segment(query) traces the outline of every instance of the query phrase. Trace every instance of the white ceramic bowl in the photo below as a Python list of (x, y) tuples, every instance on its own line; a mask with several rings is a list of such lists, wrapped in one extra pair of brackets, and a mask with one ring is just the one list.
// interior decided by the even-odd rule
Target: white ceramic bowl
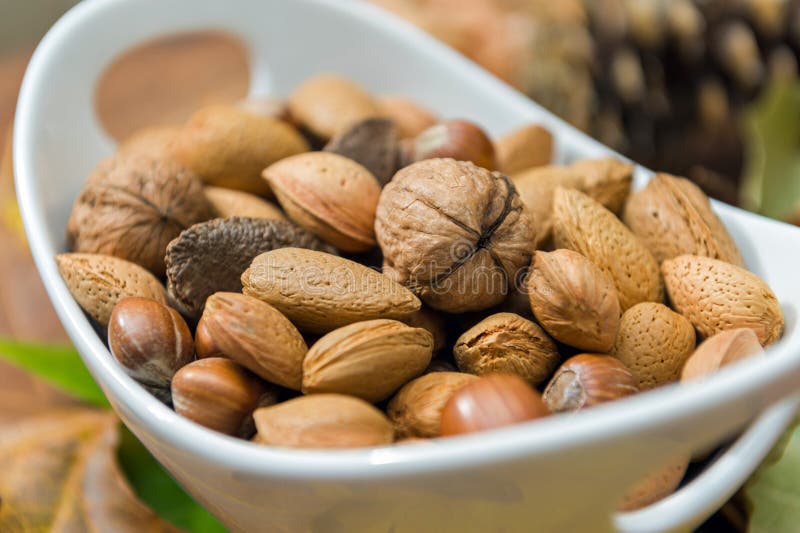
[[(219, 28), (241, 37), (251, 52), (252, 94), (285, 94), (304, 78), (321, 71), (339, 71), (376, 92), (406, 93), (447, 116), (469, 117), (497, 134), (529, 121), (540, 122), (554, 131), (560, 161), (611, 153), (443, 45), (373, 7), (355, 2), (312, 0), (229, 1), (86, 0), (63, 17), (44, 38), (33, 57), (23, 83), (15, 124), (14, 153), (19, 200), (32, 251), (53, 304), (86, 364), (125, 423), (194, 496), (234, 531), (352, 530), (377, 531), (534, 531), (658, 531), (695, 526), (726, 500), (757, 465), (792, 418), (799, 401), (793, 394), (800, 375), (800, 340), (796, 315), (800, 300), (800, 230), (720, 204), (714, 204), (743, 251), (749, 267), (764, 278), (778, 294), (787, 318), (786, 336), (762, 358), (724, 370), (707, 383), (668, 387), (572, 416), (560, 416), (479, 435), (447, 439), (430, 444), (335, 452), (270, 449), (216, 434), (177, 416), (134, 383), (117, 365), (60, 279), (52, 256), (65, 249), (64, 230), (69, 209), (86, 176), (99, 159), (113, 151), (113, 143), (99, 127), (92, 105), (94, 83), (105, 66), (124, 50), (146, 39), (176, 31)], [(742, 436), (705, 472), (673, 496), (635, 513), (614, 514), (615, 505), (629, 485), (672, 455), (708, 447), (748, 426)], [(647, 179), (648, 171), (638, 169), (637, 185)]]

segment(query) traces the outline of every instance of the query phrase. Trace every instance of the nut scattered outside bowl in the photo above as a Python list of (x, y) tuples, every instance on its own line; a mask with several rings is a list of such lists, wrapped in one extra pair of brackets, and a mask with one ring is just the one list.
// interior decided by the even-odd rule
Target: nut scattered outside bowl
[(649, 249), (659, 263), (671, 258), (686, 254), (705, 256), (722, 260), (743, 267), (743, 261), (737, 246), (722, 222), (713, 211), (708, 198), (698, 186), (686, 179), (664, 174), (657, 174), (644, 189), (633, 194), (625, 208), (624, 221)]
[(381, 116), (387, 117), (395, 123), (400, 137), (405, 139), (412, 138), (416, 136), (437, 123), (437, 118), (432, 112), (413, 101), (402, 96), (390, 95), (379, 98), (378, 105)]
[(422, 437), (431, 438), (440, 436), (442, 411), (449, 398), (467, 384), (477, 380), (478, 376), (452, 371), (436, 371), (417, 378), (407, 383), (396, 393), (387, 406), (387, 413), (394, 426), (398, 438), (415, 437)]
[(465, 120), (453, 119), (433, 126), (422, 132), (410, 142), (406, 148), (407, 152), (403, 157), (405, 165), (428, 159), (441, 158), (450, 158), (460, 161), (468, 161), (487, 170), (495, 170), (497, 166), (494, 150), (494, 146), (489, 138), (481, 128), (475, 124)]
[(610, 277), (582, 255), (570, 250), (561, 249), (551, 252), (535, 251), (528, 279), (528, 295), (531, 308), (539, 324), (556, 340), (579, 349), (607, 353), (613, 345), (619, 327), (620, 307), (616, 290)]
[(678, 380), (684, 364), (695, 348), (695, 332), (689, 320), (662, 304), (650, 302), (644, 302), (631, 307), (622, 316), (618, 333), (611, 354), (623, 362), (636, 378), (640, 389), (646, 390)]
[(354, 161), (338, 154), (326, 152), (311, 152), (286, 158), (266, 168), (262, 174), (269, 183), (288, 217), (302, 227), (315, 234), (325, 241), (344, 251), (353, 252), (368, 251), (376, 245), (374, 230), (375, 210), (381, 190), (380, 184), (366, 168)]
[(504, 173), (513, 174), (531, 168), (550, 164), (553, 152), (553, 137), (547, 129), (537, 124), (530, 124), (509, 132), (494, 143), (499, 167)]
[(300, 247), (335, 253), (335, 249), (324, 243), (308, 232), (288, 221), (258, 218), (232, 217), (212, 220), (194, 225), (183, 232), (168, 245), (166, 255), (168, 293), (185, 314), (196, 318), (201, 312), (206, 299), (213, 293), (223, 291), (234, 292), (242, 290), (241, 275), (256, 256), (271, 250), (286, 247)]
[(524, 207), (509, 179), (497, 173), (492, 173), (471, 163), (445, 159), (432, 159), (413, 164), (399, 171), (381, 194), (376, 213), (375, 232), (384, 256), (384, 272), (395, 280), (409, 287), (434, 309), (450, 312), (462, 312), (489, 308), (502, 302), (508, 294), (508, 284), (529, 261), (536, 239), (534, 221)]
[(273, 162), (309, 150), (308, 144), (294, 128), (283, 121), (258, 115), (235, 106), (212, 106), (203, 109), (194, 114), (183, 129), (175, 144), (175, 155), (178, 160), (201, 177), (206, 184), (240, 190), (260, 195), (270, 194), (269, 186), (261, 177), (262, 170)]
[(303, 338), (291, 322), (271, 305), (252, 297), (237, 293), (220, 292), (208, 297), (202, 319), (209, 336), (223, 354), (247, 368), (267, 381), (295, 390), (300, 390), (302, 379), (302, 361), (308, 349)]
[(652, 301), (659, 302), (663, 299), (663, 289), (658, 264), (650, 252), (613, 213), (585, 194), (575, 190), (559, 188), (555, 191), (553, 210), (553, 234), (556, 247), (570, 249), (581, 253), (611, 277), (617, 290), (620, 306), (623, 311), (640, 302)]
[(283, 248), (259, 255), (242, 275), (243, 293), (262, 300), (274, 306), (302, 330), (311, 333), (324, 333), (345, 325), (370, 319), (387, 318), (401, 320), (419, 310), (421, 306), (419, 299), (407, 289), (384, 275), (356, 262), (326, 253), (296, 248)]
[(168, 243), (185, 229), (195, 223), (212, 218), (212, 210), (204, 195), (202, 185), (195, 174), (171, 159), (158, 160), (141, 154), (127, 155), (119, 154), (101, 162), (87, 180), (83, 190), (74, 203), (67, 225), (68, 244), (74, 252), (109, 254), (134, 262), (161, 277), (165, 271), (164, 256)]
[(637, 380), (624, 364), (616, 358), (607, 355), (591, 354), (581, 354), (572, 357), (563, 363), (549, 382), (543, 394), (543, 400), (552, 413), (570, 412), (579, 410), (634, 394), (638, 392)]
[(154, 387), (169, 388), (170, 382), (176, 371), (194, 359), (194, 346), (191, 332), (183, 319), (178, 312), (155, 300), (137, 297), (128, 297), (119, 301), (113, 309), (108, 326), (108, 342), (111, 353), (129, 375), (141, 383)]
[(411, 327), (395, 320), (379, 319), (351, 324), (335, 330), (320, 338), (309, 350), (303, 362), (303, 378), (302, 391), (307, 394), (327, 392), (351, 395), (373, 403), (379, 402), (387, 398), (405, 383), (422, 373), (430, 362), (433, 349), (433, 336), (425, 329)]
[[(242, 435), (243, 429), (249, 425), (248, 420), (257, 406), (263, 405), (262, 399), (269, 389), (267, 385), (244, 367), (229, 359), (213, 357), (195, 361), (183, 367), (175, 373), (171, 386), (173, 404), (177, 413), (203, 426), (225, 434), (235, 436)], [(274, 393), (270, 401), (274, 402)]]
[(258, 433), (257, 440), (259, 444), (283, 447), (306, 448), (350, 448), (385, 445), (394, 442), (394, 431), (390, 422), (383, 413), (368, 403), (358, 398), (337, 394), (314, 394), (289, 400), (270, 407), (257, 409), (253, 415)]
[(354, 82), (334, 74), (323, 74), (308, 79), (295, 88), (289, 98), (289, 110), (294, 120), (321, 139), (328, 140), (361, 120), (380, 116), (378, 105), (371, 95)]
[(286, 217), (279, 207), (270, 202), (252, 194), (237, 190), (211, 186), (204, 187), (205, 195), (211, 206), (215, 216), (220, 218), (239, 217), (262, 218), (280, 220), (285, 220)]
[(662, 270), (669, 297), (675, 309), (689, 319), (703, 339), (725, 330), (746, 327), (754, 330), (761, 344), (765, 346), (781, 338), (784, 328), (784, 317), (778, 300), (767, 284), (756, 275), (742, 268), (720, 260), (699, 256), (684, 255), (662, 262)]
[(453, 351), (459, 370), (463, 372), (479, 375), (498, 373), (512, 374), (518, 376), (533, 386), (545, 381), (557, 367), (560, 358), (555, 344), (537, 324), (513, 313), (497, 313), (486, 318), (461, 335), (456, 342)]
[(103, 327), (107, 325), (115, 305), (123, 298), (137, 296), (151, 299), (163, 304), (167, 304), (167, 296), (163, 285), (148, 271), (138, 265), (113, 256), (95, 254), (65, 253), (57, 255), (55, 259), (58, 269), (70, 292), (80, 306)]
[(702, 342), (684, 364), (681, 375), (681, 381), (688, 381), (701, 378), (707, 378), (722, 367), (750, 357), (763, 356), (764, 352), (756, 334), (752, 329), (744, 328), (738, 328), (718, 333)]
[(443, 409), (441, 421), (441, 436), (449, 436), (477, 432), (519, 423), (549, 415), (549, 411), (538, 393), (519, 377), (510, 375), (496, 374), (483, 377), (464, 386), (449, 398)]

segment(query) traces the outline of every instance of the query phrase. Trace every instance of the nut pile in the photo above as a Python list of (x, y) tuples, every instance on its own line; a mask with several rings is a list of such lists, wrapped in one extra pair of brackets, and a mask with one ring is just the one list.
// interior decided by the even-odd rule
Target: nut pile
[[(785, 320), (771, 288), (744, 267), (740, 252), (701, 190), (685, 179), (660, 173), (641, 191), (630, 193), (632, 165), (612, 159), (586, 160), (563, 166), (551, 165), (553, 139), (545, 129), (532, 123), (493, 141), (476, 123), (442, 118), (401, 96), (375, 97), (348, 79), (325, 74), (303, 82), (285, 102), (268, 99), (202, 109), (185, 126), (141, 131), (96, 167), (75, 202), (67, 228), (70, 252), (55, 257), (61, 274), (77, 302), (100, 327), (107, 328), (110, 351), (129, 375), (182, 415), (208, 428), (266, 445), (308, 448), (342, 448), (412, 442), (478, 431), (587, 408), (679, 380), (701, 379), (727, 364), (755, 355), (781, 337)], [(683, 458), (666, 466), (670, 473), (632, 491), (625, 508), (642, 506), (675, 489), (689, 459)]]

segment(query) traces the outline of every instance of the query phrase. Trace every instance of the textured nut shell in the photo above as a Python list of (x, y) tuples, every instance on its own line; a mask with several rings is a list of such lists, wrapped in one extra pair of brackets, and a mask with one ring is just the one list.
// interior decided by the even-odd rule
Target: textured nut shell
[(370, 319), (383, 318), (401, 319), (419, 310), (421, 306), (420, 300), (407, 289), (380, 273), (356, 262), (321, 252), (296, 248), (283, 248), (259, 255), (243, 274), (241, 279), (244, 293), (260, 299), (273, 305), (301, 329), (311, 333), (324, 333), (345, 325)]
[(734, 241), (712, 209), (709, 200), (699, 187), (685, 179), (659, 173), (645, 188), (632, 195), (625, 209), (624, 221), (648, 248), (659, 262), (685, 254), (706, 256), (722, 260), (743, 267), (742, 257)]
[(296, 87), (289, 97), (289, 108), (293, 119), (322, 139), (327, 140), (359, 121), (380, 115), (378, 105), (371, 95), (354, 82), (333, 74), (322, 74), (309, 79)]
[(754, 331), (746, 327), (721, 332), (707, 339), (701, 343), (685, 363), (681, 373), (681, 381), (687, 381), (710, 376), (722, 367), (753, 356), (762, 356), (764, 352)]
[(570, 250), (561, 249), (551, 252), (535, 252), (528, 280), (528, 294), (531, 308), (539, 324), (556, 340), (579, 349), (607, 353), (613, 344), (619, 327), (620, 307), (616, 290), (610, 277), (582, 255)]
[(67, 226), (68, 243), (72, 251), (113, 255), (139, 264), (159, 277), (165, 273), (164, 254), (168, 243), (187, 227), (212, 216), (211, 207), (204, 196), (202, 186), (196, 175), (172, 159), (159, 160), (135, 154), (114, 156), (100, 163), (88, 179), (83, 190), (74, 203)]
[(547, 379), (557, 367), (559, 360), (559, 354), (554, 343), (538, 325), (518, 315), (510, 313), (499, 313), (490, 316), (480, 322), (459, 337), (453, 349), (456, 362), (460, 371), (478, 375), (501, 373), (517, 375), (532, 385), (538, 385)]
[(144, 155), (154, 159), (165, 159), (174, 157), (174, 145), (181, 130), (180, 126), (155, 126), (142, 129), (134, 133), (120, 144), (117, 149), (118, 153), (127, 155), (132, 154)]
[(432, 159), (413, 164), (399, 171), (382, 192), (376, 214), (376, 235), (384, 255), (384, 267), (387, 275), (409, 287), (433, 308), (451, 312), (460, 312), (485, 309), (501, 302), (507, 295), (508, 280), (514, 279), (518, 271), (529, 263), (536, 237), (533, 219), (525, 209), (512, 184), (505, 176), (487, 171), (468, 162), (460, 162), (449, 159)]
[(288, 319), (269, 304), (243, 294), (220, 292), (208, 297), (203, 315), (203, 321), (210, 337), (224, 354), (266, 380), (273, 383), (296, 390), (300, 390), (302, 379), (302, 365), (307, 349), (304, 339)]
[(552, 159), (553, 149), (553, 137), (547, 129), (537, 124), (530, 124), (512, 131), (502, 137), (495, 142), (495, 149), (500, 170), (506, 173), (513, 174), (530, 168), (548, 165)]
[(252, 194), (237, 190), (211, 186), (204, 187), (205, 196), (211, 205), (215, 216), (223, 218), (234, 217), (267, 218), (265, 219), (285, 220), (286, 217), (279, 207), (270, 202)]
[(266, 168), (263, 173), (288, 216), (299, 225), (340, 249), (351, 252), (366, 251), (375, 246), (374, 223), (376, 207), (381, 188), (374, 176), (365, 168), (354, 161), (334, 153), (320, 152), (310, 152), (286, 158)]
[(630, 489), (618, 507), (618, 511), (630, 511), (641, 508), (656, 502), (671, 494), (677, 488), (684, 476), (689, 463), (689, 456), (680, 456), (673, 459), (663, 467), (644, 478)]
[(469, 161), (480, 167), (489, 170), (494, 170), (498, 167), (493, 144), (486, 133), (477, 125), (469, 121), (457, 119), (451, 119), (431, 127), (419, 134), (409, 145), (407, 155), (410, 159), (404, 164), (435, 158), (450, 158), (460, 161)]
[(549, 412), (538, 393), (519, 377), (511, 375), (495, 374), (480, 378), (466, 385), (452, 395), (443, 408), (441, 420), (441, 436), (455, 435), (488, 430), (547, 416)]
[(309, 448), (348, 448), (385, 445), (392, 442), (394, 437), (392, 425), (382, 412), (363, 400), (348, 396), (336, 394), (317, 394), (297, 398), (269, 407), (257, 409), (254, 414), (258, 436), (257, 443), (282, 447)]
[(288, 246), (316, 249), (335, 254), (334, 249), (304, 230), (287, 221), (255, 218), (233, 218), (215, 219), (195, 225), (181, 233), (167, 248), (166, 259), (169, 294), (185, 313), (194, 317), (199, 315), (208, 296), (219, 291), (237, 292), (241, 290), (241, 274), (260, 253)]
[(568, 412), (575, 411), (610, 401), (613, 401), (638, 392), (637, 380), (628, 368), (618, 359), (610, 356), (597, 354), (580, 354), (570, 358), (561, 365), (544, 390), (543, 400), (551, 412)]
[(223, 358), (207, 358), (192, 362), (179, 370), (172, 380), (171, 388), (174, 407), (177, 413), (205, 427), (230, 435), (237, 435), (242, 427), (246, 418), (250, 417), (267, 389), (267, 385), (245, 368), (231, 360)]
[(590, 197), (578, 191), (560, 188), (554, 193), (553, 230), (554, 242), (557, 248), (567, 248), (581, 253), (612, 278), (618, 294), (620, 306), (623, 311), (640, 302), (649, 301), (660, 302), (663, 298), (663, 290), (658, 264), (647, 249), (616, 216)]
[(128, 297), (119, 301), (112, 311), (108, 327), (108, 342), (111, 353), (124, 368), (126, 373), (141, 383), (155, 387), (169, 388), (170, 382), (176, 371), (194, 359), (194, 345), (191, 333), (186, 323), (177, 311), (151, 299), (136, 297)]
[(658, 303), (644, 302), (631, 307), (622, 315), (618, 334), (611, 353), (626, 365), (636, 378), (640, 389), (646, 390), (678, 380), (684, 364), (695, 348), (695, 333), (691, 323), (685, 317)]
[(630, 163), (614, 158), (584, 159), (571, 164), (568, 168), (580, 176), (582, 181), (580, 190), (600, 203), (615, 214), (619, 214), (622, 210), (630, 191), (634, 166)]
[(433, 336), (424, 329), (411, 327), (395, 320), (379, 319), (351, 324), (335, 330), (320, 338), (309, 350), (303, 362), (303, 380), (302, 391), (307, 394), (324, 392), (345, 394), (361, 398), (372, 403), (386, 399), (401, 386), (423, 372), (431, 360), (433, 345)]
[(431, 438), (440, 436), (441, 414), (445, 404), (455, 392), (467, 384), (478, 379), (476, 376), (459, 372), (437, 371), (420, 377), (404, 385), (390, 401), (387, 407), (387, 414), (394, 425), (397, 438), (414, 437), (422, 437)]
[(411, 100), (403, 96), (387, 95), (378, 99), (378, 106), (381, 115), (387, 117), (396, 124), (400, 138), (412, 138), (433, 125), (437, 122), (437, 118), (433, 113)]
[(181, 162), (199, 175), (206, 184), (241, 190), (261, 195), (269, 193), (269, 187), (261, 177), (262, 170), (273, 162), (309, 150), (308, 144), (293, 127), (279, 120), (257, 115), (235, 106), (212, 106), (196, 112), (185, 126), (175, 145), (175, 155)]
[(56, 263), (60, 273), (72, 295), (81, 307), (103, 327), (107, 325), (113, 309), (117, 302), (126, 297), (137, 296), (154, 300), (163, 304), (168, 303), (164, 286), (149, 272), (136, 264), (111, 256), (95, 254), (65, 253), (55, 256)]
[(568, 167), (556, 166), (544, 166), (530, 169), (526, 171), (512, 176), (513, 183), (522, 201), (532, 214), (536, 225), (538, 242), (543, 243), (551, 236), (552, 230), (553, 199), (555, 190), (560, 187), (580, 189), (582, 180), (579, 175), (573, 172)]
[(668, 294), (674, 308), (690, 320), (702, 338), (706, 338), (728, 329), (749, 328), (754, 330), (761, 344), (765, 346), (780, 339), (784, 329), (784, 317), (778, 299), (763, 280), (749, 271), (726, 262), (701, 256), (685, 255), (663, 261), (662, 269)]
[(399, 148), (396, 127), (392, 121), (384, 118), (372, 118), (356, 123), (333, 138), (324, 146), (324, 151), (339, 154), (358, 163), (368, 170), (378, 181), (382, 185), (388, 182), (392, 177), (397, 169)]

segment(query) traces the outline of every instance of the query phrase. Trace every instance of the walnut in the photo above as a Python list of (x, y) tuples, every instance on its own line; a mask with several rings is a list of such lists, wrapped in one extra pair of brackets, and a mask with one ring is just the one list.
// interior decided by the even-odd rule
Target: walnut
[(237, 217), (215, 219), (197, 224), (182, 232), (167, 248), (166, 256), (168, 292), (173, 302), (188, 316), (197, 317), (201, 312), (207, 297), (216, 292), (238, 292), (242, 290), (241, 276), (254, 258), (264, 252), (284, 247), (308, 248), (336, 255), (335, 249), (319, 240), (315, 236), (290, 222), (283, 220)]
[(503, 301), (518, 271), (529, 263), (536, 239), (533, 218), (524, 207), (510, 180), (502, 174), (486, 170), (471, 163), (445, 159), (430, 159), (413, 164), (399, 171), (382, 192), (376, 214), (376, 236), (384, 255), (384, 273), (415, 291), (430, 307), (449, 312), (462, 312), (486, 309)]
[(157, 159), (137, 153), (120, 153), (101, 162), (87, 180), (83, 190), (75, 202), (67, 226), (68, 243), (72, 251), (113, 255), (141, 265), (159, 277), (165, 274), (164, 256), (168, 243), (189, 226), (212, 217), (211, 207), (205, 197), (201, 182), (195, 174), (171, 159)]

